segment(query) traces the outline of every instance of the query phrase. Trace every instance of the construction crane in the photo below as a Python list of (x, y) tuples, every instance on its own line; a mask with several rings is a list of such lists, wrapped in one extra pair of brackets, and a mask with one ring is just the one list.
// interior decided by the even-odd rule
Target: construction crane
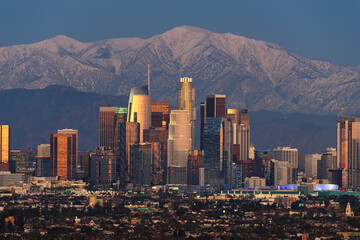
[(344, 107), (341, 103), (340, 107), (333, 107), (330, 109), (340, 109), (341, 111), (341, 119), (343, 119), (343, 110), (345, 109), (356, 108), (360, 108), (360, 107)]

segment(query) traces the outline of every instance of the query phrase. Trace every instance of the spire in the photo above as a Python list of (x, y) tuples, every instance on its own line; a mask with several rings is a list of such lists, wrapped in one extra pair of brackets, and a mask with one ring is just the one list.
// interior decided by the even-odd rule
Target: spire
[(148, 64), (148, 93), (150, 96), (150, 64)]

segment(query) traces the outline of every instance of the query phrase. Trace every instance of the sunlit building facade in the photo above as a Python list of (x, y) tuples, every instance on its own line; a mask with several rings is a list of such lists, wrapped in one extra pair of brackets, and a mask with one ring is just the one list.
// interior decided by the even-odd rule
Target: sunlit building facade
[(8, 125), (0, 125), (0, 146), (1, 152), (0, 159), (0, 163), (8, 164), (8, 163), (10, 159), (10, 126)]
[(191, 149), (195, 149), (196, 139), (196, 117), (195, 96), (195, 88), (193, 88), (192, 79), (193, 78), (185, 77), (180, 79), (180, 86), (177, 91), (177, 110), (188, 110), (190, 115), (191, 134), (192, 144)]
[(143, 130), (145, 129), (149, 129), (151, 126), (151, 97), (148, 90), (148, 85), (140, 85), (142, 86), (138, 86), (131, 89), (129, 98), (128, 111), (127, 121), (130, 122), (136, 122), (140, 123), (140, 142), (143, 142)]
[[(169, 132), (168, 141), (168, 169), (174, 167), (178, 168), (179, 167), (185, 167), (185, 177), (180, 180), (182, 182), (171, 182), (171, 179), (181, 179), (176, 177), (168, 178), (168, 184), (186, 184), (187, 181), (186, 176), (186, 170), (187, 164), (188, 152), (191, 148), (192, 144), (191, 134), (190, 113), (186, 110), (172, 110), (170, 116)], [(168, 173), (173, 172), (173, 171), (168, 170)]]
[(113, 148), (114, 134), (114, 117), (118, 107), (100, 107), (99, 112), (99, 146), (102, 146), (109, 147)]
[(76, 179), (76, 168), (77, 146), (77, 135), (75, 134), (57, 133), (59, 134), (51, 134), (50, 139), (50, 148), (51, 170), (52, 176), (57, 176), (63, 180), (72, 180)]

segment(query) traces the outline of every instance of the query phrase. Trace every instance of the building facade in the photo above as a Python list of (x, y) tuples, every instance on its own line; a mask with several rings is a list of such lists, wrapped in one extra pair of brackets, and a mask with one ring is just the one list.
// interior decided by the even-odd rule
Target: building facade
[[(171, 179), (168, 176), (168, 184), (186, 184), (187, 180), (186, 175), (186, 171), (188, 155), (188, 151), (191, 150), (192, 143), (191, 134), (190, 113), (186, 110), (172, 110), (170, 116), (169, 132), (168, 141), (168, 159), (167, 163), (169, 168), (176, 167), (177, 171), (179, 166), (185, 168), (185, 177), (183, 178), (173, 176)], [(171, 182), (175, 179), (180, 179), (180, 182)], [(168, 171), (168, 175), (172, 172)]]
[(57, 134), (51, 134), (50, 139), (50, 146), (51, 172), (53, 177), (58, 176), (62, 180), (72, 180), (76, 179), (76, 168), (77, 146), (77, 134), (69, 134), (59, 133)]
[(8, 125), (0, 125), (0, 148), (1, 152), (0, 157), (0, 164), (5, 166), (6, 164), (7, 166), (3, 170), (7, 171), (8, 169), (8, 164), (10, 159), (10, 126)]
[(289, 167), (296, 168), (298, 168), (298, 149), (289, 147), (278, 147), (277, 149), (273, 149), (273, 155), (276, 160), (281, 161), (285, 161), (289, 163)]
[(193, 88), (192, 82), (192, 78), (185, 77), (180, 79), (180, 86), (177, 91), (177, 110), (186, 110), (189, 112), (190, 116), (191, 134), (192, 143), (191, 150), (195, 149), (196, 139), (196, 117), (195, 96), (195, 88)]
[(219, 117), (208, 117), (205, 124), (204, 129), (204, 137), (203, 141), (204, 153), (204, 160), (205, 176), (206, 182), (213, 186), (222, 187), (226, 185), (231, 185), (232, 179), (231, 175), (232, 173), (232, 158), (233, 142), (232, 123), (230, 119)]
[(100, 107), (99, 112), (99, 146), (112, 147), (113, 149), (114, 133), (114, 120), (115, 114), (118, 108), (116, 107)]
[(148, 85), (140, 85), (142, 86), (138, 86), (131, 89), (129, 98), (128, 111), (127, 121), (130, 122), (136, 122), (140, 124), (140, 142), (143, 142), (143, 130), (145, 129), (149, 129), (151, 126), (151, 97), (148, 90)]

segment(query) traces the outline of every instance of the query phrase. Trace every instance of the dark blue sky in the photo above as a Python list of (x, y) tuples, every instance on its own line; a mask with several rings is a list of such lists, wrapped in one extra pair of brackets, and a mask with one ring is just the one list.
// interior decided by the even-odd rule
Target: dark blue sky
[(230, 32), (235, 34), (278, 44), (287, 49), (309, 58), (324, 60), (343, 65), (352, 66), (360, 64), (360, 1), (356, 0), (264, 0), (250, 0), (246, 1), (238, 0), (129, 0), (41, 0), (0, 0), (0, 46), (37, 42), (61, 34), (66, 35), (81, 41), (92, 41), (109, 38), (130, 37), (135, 36), (143, 38), (147, 38), (166, 31), (177, 26), (186, 25), (196, 26), (220, 33)]

